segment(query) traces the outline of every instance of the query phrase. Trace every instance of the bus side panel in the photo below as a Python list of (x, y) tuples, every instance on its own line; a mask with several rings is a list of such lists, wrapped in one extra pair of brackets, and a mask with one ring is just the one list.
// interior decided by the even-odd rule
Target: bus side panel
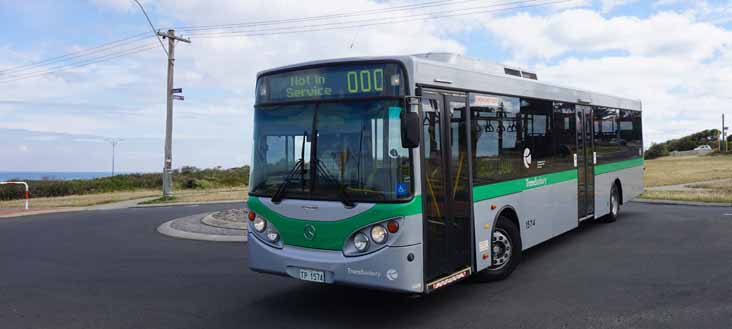
[[(477, 271), (487, 268), (491, 265), (491, 237), (493, 229), (499, 213), (508, 207), (512, 207), (516, 212), (520, 219), (521, 215), (519, 204), (520, 192), (508, 195), (481, 201), (474, 203), (475, 246), (474, 244), (476, 261), (475, 262)], [(491, 210), (491, 205), (496, 205), (495, 209)]]
[(523, 249), (529, 248), (577, 227), (578, 223), (577, 216), (577, 179), (567, 181), (544, 186), (523, 191), (521, 201), (523, 214), (519, 217)]
[(643, 166), (637, 166), (621, 170), (606, 173), (595, 176), (595, 218), (600, 218), (610, 213), (610, 196), (611, 184), (616, 180), (620, 180), (623, 195), (622, 198), (624, 203), (629, 201), (639, 196), (642, 192), (644, 188), (643, 181)]
[[(524, 250), (577, 227), (577, 179), (567, 181), (522, 191), (522, 192), (478, 202), (474, 204), (475, 217), (476, 265), (478, 271), (490, 266), (490, 237), (499, 213), (508, 207), (513, 208), (517, 214), (520, 233)], [(494, 210), (490, 210), (492, 205), (496, 206)]]

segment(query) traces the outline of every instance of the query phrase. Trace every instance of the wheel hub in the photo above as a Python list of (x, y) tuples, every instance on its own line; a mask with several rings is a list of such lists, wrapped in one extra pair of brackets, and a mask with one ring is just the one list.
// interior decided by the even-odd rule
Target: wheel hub
[(493, 232), (492, 239), (492, 249), (493, 253), (492, 266), (495, 269), (499, 269), (505, 266), (510, 260), (511, 255), (512, 251), (512, 245), (509, 237), (507, 233), (501, 229), (497, 229)]

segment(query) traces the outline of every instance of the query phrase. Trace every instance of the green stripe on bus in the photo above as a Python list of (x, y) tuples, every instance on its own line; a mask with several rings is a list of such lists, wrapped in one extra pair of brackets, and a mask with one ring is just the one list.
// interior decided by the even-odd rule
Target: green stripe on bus
[(597, 165), (594, 168), (594, 172), (596, 176), (602, 174), (621, 170), (634, 167), (641, 166), (644, 164), (644, 159), (640, 157), (634, 159), (626, 160), (607, 164)]
[[(342, 250), (344, 244), (349, 235), (359, 228), (383, 220), (396, 217), (414, 215), (422, 212), (422, 201), (421, 196), (417, 196), (407, 203), (380, 203), (357, 215), (337, 221), (317, 221), (292, 218), (281, 215), (264, 205), (258, 197), (250, 196), (248, 200), (249, 209), (268, 220), (279, 232), (283, 244), (308, 248), (332, 250)], [(316, 228), (316, 237), (310, 241), (304, 237), (304, 230), (306, 223)]]
[(572, 169), (566, 171), (531, 177), (518, 179), (474, 187), (473, 192), (473, 196), (474, 202), (481, 201), (494, 198), (548, 185), (569, 181), (577, 179), (577, 169)]

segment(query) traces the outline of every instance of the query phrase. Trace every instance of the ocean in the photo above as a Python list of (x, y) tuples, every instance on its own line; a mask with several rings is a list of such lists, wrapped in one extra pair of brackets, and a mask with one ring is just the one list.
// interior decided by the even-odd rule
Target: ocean
[[(92, 179), (94, 178), (111, 176), (112, 172), (6, 172), (0, 171), (0, 181), (17, 180), (63, 180), (86, 179)], [(119, 175), (123, 173), (115, 173)]]

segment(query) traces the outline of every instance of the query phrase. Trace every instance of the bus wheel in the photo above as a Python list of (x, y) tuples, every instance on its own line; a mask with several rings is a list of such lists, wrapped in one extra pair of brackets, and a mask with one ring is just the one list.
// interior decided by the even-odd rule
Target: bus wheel
[(610, 198), (610, 213), (603, 218), (603, 222), (607, 223), (616, 221), (620, 210), (620, 196), (619, 191), (617, 187), (617, 184), (613, 184), (611, 189)]
[(492, 262), (491, 266), (475, 274), (477, 281), (484, 282), (503, 280), (511, 274), (520, 262), (522, 254), (522, 247), (520, 234), (519, 230), (511, 220), (504, 216), (500, 216), (493, 231), (491, 244)]

